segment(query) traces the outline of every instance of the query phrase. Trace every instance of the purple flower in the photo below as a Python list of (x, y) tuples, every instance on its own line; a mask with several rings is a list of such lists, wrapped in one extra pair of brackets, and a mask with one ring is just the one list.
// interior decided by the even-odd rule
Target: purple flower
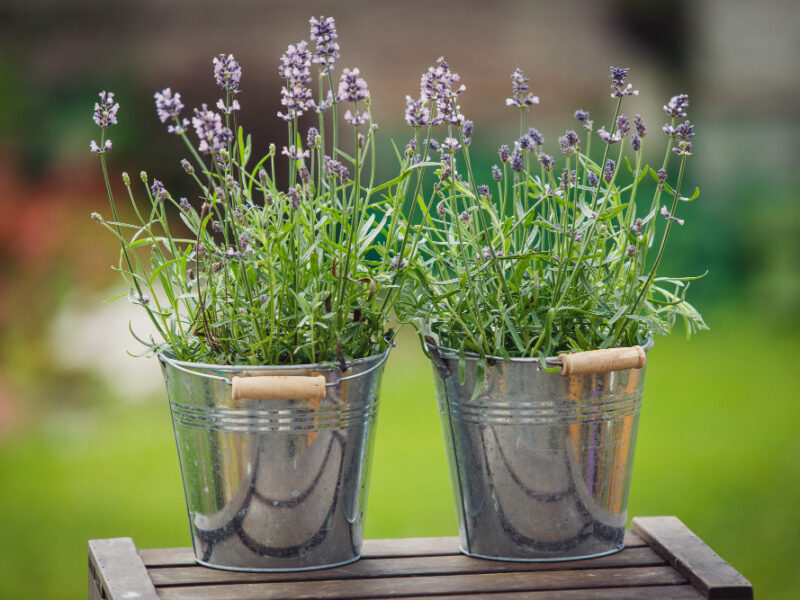
[(630, 246), (627, 249), (627, 254), (629, 257), (633, 257), (636, 255), (637, 251), (636, 246), (632, 245), (628, 245)]
[(310, 151), (308, 150), (299, 149), (294, 145), (290, 145), (289, 147), (283, 146), (281, 154), (286, 156), (292, 160), (301, 160), (310, 157)]
[(573, 130), (568, 130), (564, 136), (559, 137), (558, 141), (563, 154), (568, 157), (580, 150), (580, 142), (577, 133)]
[(169, 87), (154, 93), (155, 104), (158, 117), (162, 123), (172, 120), (175, 123), (168, 125), (168, 133), (182, 134), (189, 125), (188, 119), (180, 120), (180, 113), (183, 109), (184, 105), (181, 100), (181, 94), (176, 92), (174, 95)]
[(589, 171), (588, 175), (587, 176), (587, 182), (590, 186), (595, 187), (599, 183), (599, 179), (597, 175), (593, 171)]
[(621, 141), (622, 137), (618, 131), (615, 131), (614, 134), (610, 134), (606, 129), (604, 125), (597, 130), (598, 136), (607, 144), (613, 144), (617, 142)]
[(453, 154), (457, 152), (461, 147), (457, 139), (451, 137), (447, 137), (444, 141), (441, 146), (441, 152), (446, 153)]
[(417, 143), (415, 139), (411, 139), (408, 143), (405, 148), (404, 154), (406, 158), (411, 158), (415, 152), (417, 147)]
[(616, 171), (616, 162), (612, 159), (608, 158), (606, 162), (604, 167), (603, 174), (603, 179), (607, 182), (605, 183), (610, 183), (612, 180)]
[(641, 139), (638, 134), (633, 134), (632, 138), (631, 139), (631, 145), (634, 151), (639, 151), (641, 148)]
[(311, 55), (307, 47), (307, 42), (303, 40), (294, 45), (289, 45), (286, 52), (282, 55), (279, 70), (279, 76), (286, 80), (286, 84), (281, 90), (281, 103), (286, 109), (286, 113), (278, 112), (278, 116), (286, 121), (290, 121), (301, 116), (311, 107), (311, 101), (312, 93), (309, 87), (311, 80), (310, 66), (311, 62)]
[(492, 169), (492, 176), (494, 180), (498, 182), (502, 180), (502, 172), (498, 166), (493, 164)]
[(408, 125), (416, 127), (429, 124), (430, 114), (430, 108), (424, 103), (423, 99), (415, 100), (409, 95), (406, 95), (406, 101), (405, 120)]
[(444, 202), (440, 201), (437, 205), (436, 209), (438, 216), (442, 219), (444, 219), (446, 214), (446, 206)]
[(436, 107), (436, 115), (428, 120), (430, 125), (437, 125), (442, 123), (461, 124), (465, 118), (460, 113), (460, 107), (454, 103), (456, 98), (461, 95), (466, 88), (462, 85), (455, 87), (460, 80), (460, 76), (452, 71), (444, 58), (440, 57), (435, 66), (429, 67), (428, 71), (421, 76), (420, 87), (420, 101)]
[(491, 200), (492, 196), (490, 192), (489, 187), (488, 185), (478, 185), (477, 189), (480, 195), (487, 200)]
[(106, 139), (101, 147), (93, 140), (90, 141), (90, 152), (98, 154), (103, 154), (111, 150), (112, 146), (112, 143), (110, 139)]
[(524, 169), (524, 164), (521, 150), (519, 145), (515, 145), (515, 148), (511, 154), (510, 162), (512, 170), (515, 172), (520, 172)]
[(626, 82), (628, 72), (630, 68), (621, 68), (610, 66), (612, 83), (611, 86), (611, 97), (620, 97), (634, 95), (638, 95), (638, 90), (632, 90), (632, 84)]
[(191, 206), (189, 202), (186, 197), (181, 197), (179, 201), (180, 208), (187, 211), (191, 209)]
[(358, 111), (353, 112), (349, 110), (347, 110), (344, 115), (344, 121), (353, 126), (359, 126), (367, 123), (369, 119), (369, 114), (366, 112), (359, 113)]
[(646, 126), (640, 114), (636, 114), (634, 120), (634, 124), (636, 132), (641, 138), (645, 137), (646, 133)]
[(337, 177), (346, 182), (349, 178), (349, 170), (339, 160), (335, 160), (328, 156), (325, 156), (323, 162), (323, 168), (327, 177)]
[(289, 189), (287, 193), (289, 197), (291, 207), (296, 211), (299, 207), (301, 202), (300, 195), (299, 191), (294, 187)]
[(429, 149), (434, 152), (437, 153), (441, 153), (440, 145), (438, 141), (432, 138), (431, 138), (429, 142)]
[(195, 173), (194, 167), (191, 164), (187, 159), (182, 159), (180, 164), (184, 170), (187, 174), (191, 175)]
[(544, 144), (544, 138), (542, 134), (535, 128), (529, 128), (528, 135), (536, 146), (540, 146)]
[(540, 100), (538, 96), (528, 93), (529, 87), (528, 83), (529, 79), (525, 77), (521, 69), (517, 68), (511, 75), (512, 83), (512, 98), (506, 98), (506, 105), (524, 108), (528, 107), (534, 104), (539, 104)]
[(317, 143), (317, 137), (320, 135), (318, 130), (314, 127), (310, 127), (307, 133), (306, 139), (307, 147), (312, 148), (316, 147)]
[(303, 183), (307, 185), (311, 183), (311, 176), (309, 170), (304, 164), (299, 167), (298, 172), (300, 178)]
[(677, 145), (677, 146), (672, 149), (673, 152), (680, 156), (690, 156), (692, 153), (692, 142), (684, 140), (680, 140)]
[(398, 270), (407, 266), (408, 262), (405, 258), (401, 261), (399, 255), (394, 255), (391, 260), (390, 267), (393, 270)]
[(643, 219), (639, 218), (637, 218), (634, 223), (635, 224), (631, 225), (631, 230), (635, 235), (639, 236), (643, 227), (644, 223)]
[(617, 117), (616, 124), (616, 129), (619, 134), (622, 138), (626, 137), (630, 131), (630, 121), (626, 115), (622, 114)]
[(232, 54), (225, 55), (221, 54), (213, 59), (214, 71), (214, 76), (217, 84), (221, 87), (233, 93), (238, 93), (242, 72), (240, 66)]
[(244, 254), (246, 254), (252, 251), (252, 246), (250, 242), (248, 234), (244, 231), (239, 237), (239, 244), (241, 249)]
[(546, 171), (550, 171), (554, 168), (555, 162), (553, 157), (545, 153), (539, 153), (538, 159), (540, 163)]
[(115, 93), (102, 91), (98, 94), (101, 100), (98, 104), (96, 101), (94, 108), (93, 120), (98, 126), (105, 130), (110, 126), (117, 124), (117, 113), (119, 109), (119, 103), (114, 102)]
[(328, 74), (334, 63), (339, 57), (339, 44), (335, 41), (338, 37), (334, 17), (328, 17), (320, 16), (319, 19), (312, 17), (309, 19), (310, 27), (310, 39), (316, 43), (316, 51), (312, 62), (322, 65), (322, 75)]
[(565, 168), (562, 173), (559, 179), (559, 187), (565, 189), (569, 186), (575, 186), (576, 182), (576, 171), (574, 170), (569, 171)]
[(667, 178), (667, 171), (664, 169), (659, 169), (657, 172), (657, 178), (659, 186), (659, 188), (663, 189), (664, 184)]
[(662, 206), (661, 211), (660, 209), (660, 214), (665, 217), (665, 219), (675, 222), (682, 226), (684, 225), (685, 221), (674, 216), (670, 213), (666, 206)]
[(237, 99), (233, 99), (229, 106), (226, 106), (226, 103), (222, 99), (218, 99), (216, 106), (220, 112), (230, 115), (230, 114), (241, 109), (240, 104)]
[(689, 105), (689, 99), (687, 94), (680, 94), (679, 95), (673, 96), (668, 103), (663, 108), (667, 115), (673, 118), (684, 118), (687, 116), (686, 109)]
[(471, 217), (467, 211), (463, 211), (459, 216), (460, 220), (467, 225), (470, 225), (472, 221)]
[(683, 140), (689, 140), (695, 136), (693, 126), (688, 120), (683, 123), (678, 125), (675, 129), (675, 136)]
[(166, 190), (164, 184), (160, 181), (154, 178), (151, 188), (151, 192), (153, 197), (160, 203), (162, 203), (170, 197), (169, 193)]
[(341, 75), (338, 89), (337, 100), (341, 102), (344, 101), (350, 101), (355, 102), (369, 98), (369, 93), (366, 81), (360, 77), (360, 72), (358, 68), (350, 69), (345, 68)]
[(575, 111), (574, 116), (578, 121), (582, 123), (583, 127), (586, 131), (592, 131), (593, 122), (590, 118), (590, 112), (580, 109)]
[(507, 163), (509, 159), (510, 153), (509, 146), (504, 144), (500, 147), (498, 151), (499, 157), (502, 163)]
[(467, 120), (463, 122), (462, 131), (465, 145), (471, 145), (471, 137), (473, 132), (474, 124), (472, 120)]
[(208, 109), (207, 105), (204, 103), (200, 109), (195, 108), (192, 123), (199, 140), (199, 151), (205, 153), (218, 152), (227, 148), (228, 143), (233, 140), (233, 135), (229, 128), (222, 126), (222, 120), (220, 115)]

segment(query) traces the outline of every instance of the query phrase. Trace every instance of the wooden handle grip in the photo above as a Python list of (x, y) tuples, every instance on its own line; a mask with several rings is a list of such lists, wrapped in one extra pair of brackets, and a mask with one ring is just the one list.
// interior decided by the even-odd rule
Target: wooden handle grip
[(633, 346), (633, 347), (615, 348), (588, 351), (571, 354), (561, 354), (557, 357), (562, 363), (562, 368), (559, 374), (564, 376), (601, 373), (624, 370), (634, 368), (638, 369), (644, 367), (646, 360), (646, 354), (641, 346)]
[(232, 377), (232, 399), (305, 399), (322, 400), (325, 396), (325, 378), (322, 374), (318, 376), (272, 376)]

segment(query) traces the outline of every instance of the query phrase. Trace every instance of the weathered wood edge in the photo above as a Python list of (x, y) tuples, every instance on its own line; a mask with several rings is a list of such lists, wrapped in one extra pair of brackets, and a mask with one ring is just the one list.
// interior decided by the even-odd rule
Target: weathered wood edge
[(709, 599), (753, 599), (753, 591), (751, 583), (717, 554), (675, 516), (665, 517), (637, 517), (632, 520), (632, 530), (637, 534)]
[(108, 600), (120, 600), (124, 598), (135, 598), (139, 600), (159, 600), (155, 588), (140, 557), (132, 538), (113, 538), (111, 539), (90, 540), (88, 544), (90, 583), (92, 580), (99, 589), (100, 595)]

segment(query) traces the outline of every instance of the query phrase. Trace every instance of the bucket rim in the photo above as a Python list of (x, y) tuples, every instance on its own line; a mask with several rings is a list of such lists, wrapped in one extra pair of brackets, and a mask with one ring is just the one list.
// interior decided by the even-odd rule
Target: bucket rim
[[(490, 355), (486, 355), (485, 358), (492, 361), (519, 363), (540, 363), (541, 358), (535, 357), (515, 357), (505, 358), (500, 356)], [(442, 358), (446, 358), (450, 359), (455, 358), (457, 359), (461, 356), (458, 350), (444, 346), (436, 346)], [(651, 334), (648, 334), (644, 342), (641, 346), (645, 352), (649, 351), (654, 345), (654, 340)], [(465, 352), (464, 355), (467, 360), (475, 361), (482, 359), (481, 355), (473, 352)], [(430, 352), (431, 346), (427, 341), (423, 342), (426, 353)], [(551, 357), (544, 359), (549, 362), (559, 361), (558, 355)], [(432, 359), (430, 355), (428, 359)]]
[[(316, 370), (329, 369), (341, 371), (341, 365), (333, 362), (303, 363), (288, 365), (228, 365), (177, 360), (168, 350), (157, 353), (158, 360), (164, 364), (162, 357), (166, 357), (170, 363), (186, 368), (228, 373), (238, 373), (251, 370), (278, 370), (282, 371), (303, 370)], [(395, 344), (391, 341), (384, 352), (346, 361), (348, 370), (353, 367), (367, 364), (386, 357)]]

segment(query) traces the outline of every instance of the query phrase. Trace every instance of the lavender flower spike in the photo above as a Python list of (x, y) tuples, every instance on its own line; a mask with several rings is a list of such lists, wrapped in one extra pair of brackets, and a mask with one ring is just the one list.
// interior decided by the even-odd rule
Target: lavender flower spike
[(417, 127), (429, 124), (430, 116), (430, 109), (424, 102), (422, 98), (415, 100), (409, 95), (405, 95), (406, 107), (404, 117), (407, 124), (411, 126)]
[(506, 106), (514, 106), (522, 108), (526, 108), (534, 104), (539, 104), (540, 100), (538, 96), (528, 93), (529, 87), (528, 83), (529, 79), (525, 77), (521, 69), (517, 68), (511, 75), (512, 83), (512, 98), (506, 98)]
[(101, 100), (100, 104), (95, 102), (93, 118), (94, 122), (105, 131), (109, 126), (118, 124), (116, 116), (119, 109), (119, 103), (114, 103), (114, 93), (102, 91), (98, 94)]
[(611, 86), (611, 97), (633, 96), (638, 95), (639, 91), (631, 88), (633, 88), (632, 84), (626, 82), (628, 72), (630, 68), (621, 68), (610, 66), (612, 83)]
[(169, 133), (179, 134), (184, 133), (189, 124), (189, 119), (180, 119), (180, 114), (184, 107), (180, 93), (173, 93), (168, 86), (160, 92), (155, 92), (154, 95), (156, 109), (159, 120), (163, 123), (173, 121), (174, 123), (170, 124), (167, 129)]
[(321, 16), (318, 19), (312, 16), (309, 20), (310, 28), (310, 39), (316, 43), (316, 50), (313, 62), (322, 66), (322, 74), (326, 75), (333, 66), (335, 60), (339, 58), (339, 44), (335, 41), (338, 37), (334, 18)]
[(689, 105), (689, 99), (687, 94), (679, 94), (671, 98), (668, 104), (663, 107), (668, 116), (675, 118), (684, 118), (687, 116), (686, 109)]
[(214, 76), (216, 81), (219, 86), (233, 93), (238, 93), (242, 72), (240, 66), (232, 54), (225, 55), (221, 54), (213, 59), (214, 71)]
[(586, 131), (592, 131), (593, 122), (590, 118), (590, 112), (580, 109), (575, 111), (574, 116), (575, 119), (582, 123), (583, 127)]
[(287, 109), (286, 113), (278, 112), (278, 116), (286, 121), (291, 121), (301, 116), (312, 106), (312, 93), (309, 87), (311, 80), (310, 66), (311, 62), (311, 55), (307, 48), (307, 42), (303, 40), (294, 45), (289, 45), (286, 52), (282, 55), (279, 70), (279, 75), (286, 80), (286, 84), (281, 90), (281, 104)]
[(199, 139), (199, 151), (205, 153), (218, 152), (227, 148), (228, 143), (233, 140), (233, 135), (229, 128), (222, 126), (222, 120), (220, 115), (208, 109), (207, 105), (203, 104), (201, 109), (194, 109), (195, 115), (192, 120), (195, 131)]
[(460, 80), (460, 76), (452, 71), (444, 58), (440, 57), (437, 61), (436, 66), (429, 67), (427, 72), (421, 76), (420, 87), (420, 99), (423, 103), (436, 106), (436, 115), (430, 120), (429, 125), (437, 125), (442, 123), (459, 124), (463, 123), (464, 117), (460, 112), (460, 107), (455, 104), (455, 99), (467, 89), (464, 85), (456, 86)]
[(369, 93), (366, 81), (360, 77), (360, 72), (357, 67), (351, 70), (346, 68), (342, 73), (339, 84), (337, 98), (338, 101), (351, 101), (355, 102), (360, 100), (364, 100), (369, 97)]
[(112, 149), (112, 143), (110, 139), (106, 139), (102, 147), (98, 146), (98, 144), (93, 140), (90, 141), (90, 152), (98, 154), (102, 154), (106, 153)]

